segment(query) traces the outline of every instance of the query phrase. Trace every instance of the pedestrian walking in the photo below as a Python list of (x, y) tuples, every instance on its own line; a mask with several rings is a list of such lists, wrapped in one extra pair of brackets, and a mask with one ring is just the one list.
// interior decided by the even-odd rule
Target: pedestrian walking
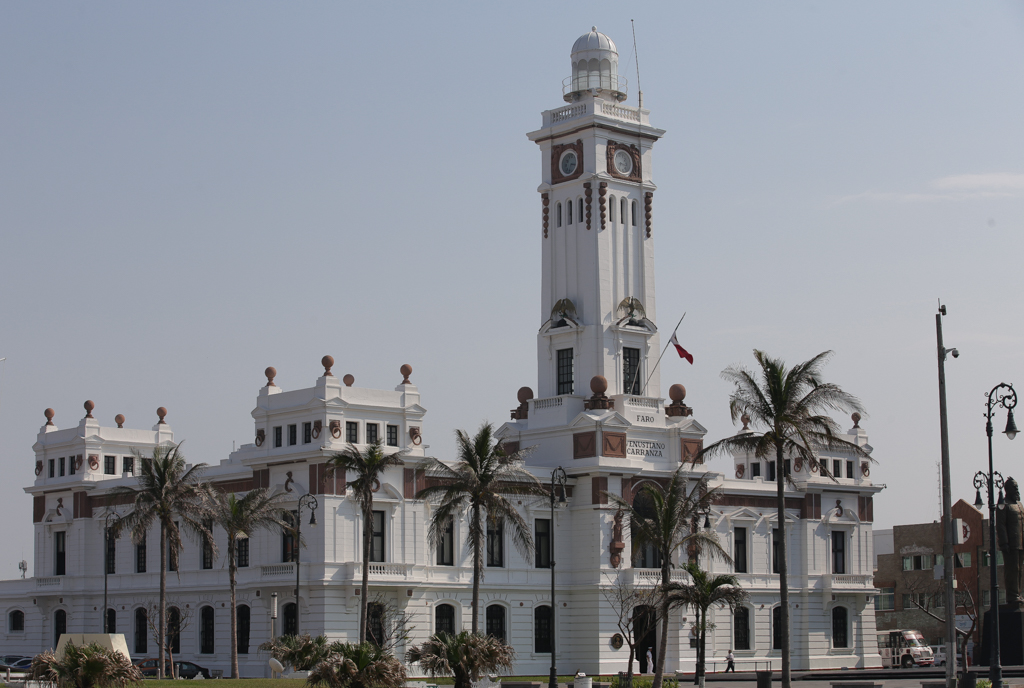
[(648, 648), (646, 654), (646, 660), (648, 672), (654, 674), (654, 666), (652, 650), (651, 648)]
[(735, 657), (732, 649), (729, 649), (726, 656), (727, 662), (726, 672), (732, 671), (734, 673), (736, 672), (735, 667)]

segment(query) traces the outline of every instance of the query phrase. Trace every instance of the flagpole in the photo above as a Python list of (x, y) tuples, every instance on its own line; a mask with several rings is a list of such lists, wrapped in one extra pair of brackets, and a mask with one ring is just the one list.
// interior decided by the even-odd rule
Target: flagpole
[[(646, 391), (646, 387), (661, 361), (671, 342), (672, 336), (674, 336), (686, 315), (685, 311), (673, 331), (661, 353), (655, 365), (652, 369), (641, 391), (641, 396)], [(637, 371), (639, 373), (639, 365)]]

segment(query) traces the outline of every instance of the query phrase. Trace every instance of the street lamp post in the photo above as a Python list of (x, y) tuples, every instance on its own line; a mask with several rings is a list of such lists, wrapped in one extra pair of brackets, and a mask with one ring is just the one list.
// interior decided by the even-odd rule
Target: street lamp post
[(552, 471), (551, 478), (550, 506), (551, 514), (549, 529), (549, 565), (551, 576), (551, 596), (550, 637), (551, 663), (549, 681), (549, 688), (557, 688), (556, 652), (555, 597), (555, 574), (554, 541), (555, 525), (554, 514), (556, 498), (556, 484), (559, 488), (559, 506), (564, 506), (566, 502), (565, 487), (567, 480), (567, 476), (564, 470), (560, 466)]
[(270, 636), (271, 641), (276, 637), (275, 632), (275, 622), (278, 616), (278, 593), (274, 591), (271, 595)]
[(956, 608), (954, 581), (954, 555), (953, 551), (954, 531), (951, 509), (951, 486), (945, 375), (944, 365), (948, 354), (958, 357), (960, 352), (955, 348), (948, 349), (944, 346), (942, 330), (942, 318), (946, 313), (946, 307), (940, 303), (936, 318), (940, 422), (941, 476), (943, 532), (943, 558), (944, 564), (943, 571), (946, 614), (946, 688), (955, 688), (957, 667), (955, 614)]
[(109, 511), (104, 520), (104, 592), (102, 616), (103, 620), (102, 626), (104, 634), (108, 633), (108, 576), (110, 568), (109, 553), (109, 545), (111, 522), (116, 526), (120, 521), (121, 517), (115, 511)]
[(992, 688), (1002, 688), (1002, 674), (1000, 659), (999, 600), (998, 598), (996, 516), (997, 503), (994, 490), (999, 489), (998, 506), (1003, 504), (1003, 477), (993, 469), (993, 453), (992, 444), (993, 430), (992, 419), (995, 407), (1000, 406), (1007, 409), (1007, 421), (1004, 433), (1011, 440), (1016, 436), (1017, 430), (1013, 416), (1013, 409), (1018, 401), (1012, 384), (1000, 383), (987, 394), (986, 423), (986, 432), (988, 440), (988, 472), (978, 471), (974, 477), (974, 484), (977, 490), (975, 506), (982, 507), (981, 487), (987, 486), (990, 527), (990, 547), (989, 558), (990, 580), (990, 601), (991, 637), (988, 641), (990, 649), (990, 667), (989, 674)]
[(317, 524), (315, 513), (318, 506), (318, 500), (311, 494), (308, 493), (299, 498), (296, 513), (296, 540), (294, 548), (294, 557), (296, 565), (295, 610), (295, 635), (299, 636), (299, 598), (300, 564), (301, 536), (301, 512), (304, 505), (310, 509), (310, 518), (309, 525), (314, 528)]

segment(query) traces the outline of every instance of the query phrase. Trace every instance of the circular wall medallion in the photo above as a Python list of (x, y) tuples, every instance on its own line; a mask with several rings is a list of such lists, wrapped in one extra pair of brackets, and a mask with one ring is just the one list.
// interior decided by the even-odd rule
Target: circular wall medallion
[(628, 176), (633, 171), (633, 163), (631, 155), (626, 150), (618, 150), (614, 156), (614, 164), (617, 171), (624, 176)]
[(620, 649), (624, 643), (622, 634), (616, 633), (611, 637), (611, 646), (615, 649)]
[(564, 152), (560, 159), (559, 168), (563, 176), (568, 176), (574, 173), (578, 165), (578, 161), (576, 153), (572, 149)]
[(737, 464), (735, 473), (737, 479), (742, 479), (745, 472), (745, 468), (744, 464)]
[(381, 485), (378, 479), (374, 479), (374, 480), (371, 486), (371, 491), (375, 493), (379, 491)]

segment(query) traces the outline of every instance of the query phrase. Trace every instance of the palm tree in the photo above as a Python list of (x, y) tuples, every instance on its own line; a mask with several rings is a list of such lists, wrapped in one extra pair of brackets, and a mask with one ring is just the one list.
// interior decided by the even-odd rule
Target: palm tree
[(705, 648), (708, 611), (712, 606), (728, 606), (732, 611), (749, 597), (748, 593), (740, 587), (737, 577), (731, 574), (712, 575), (700, 568), (698, 564), (691, 562), (684, 567), (690, 578), (690, 583), (671, 583), (666, 590), (670, 607), (690, 606), (696, 613), (696, 627), (699, 631), (699, 639), (696, 680), (703, 687), (704, 682), (706, 655)]
[(472, 677), (485, 673), (512, 670), (516, 652), (511, 647), (496, 637), (462, 631), (457, 634), (439, 633), (431, 637), (420, 646), (411, 648), (407, 654), (407, 662), (418, 663), (433, 677), (440, 676), (455, 676), (455, 688), (472, 688)]
[(120, 652), (104, 648), (96, 644), (78, 646), (68, 641), (59, 657), (51, 650), (35, 656), (32, 662), (32, 675), (34, 679), (56, 684), (57, 688), (123, 688), (129, 685), (140, 683), (143, 678), (142, 671)]
[(333, 646), (324, 635), (313, 637), (308, 634), (301, 635), (285, 635), (270, 639), (259, 646), (259, 650), (266, 651), (275, 659), (286, 665), (290, 665), (294, 671), (308, 671), (318, 664), (326, 660), (332, 651)]
[(545, 496), (549, 493), (534, 476), (524, 468), (526, 449), (508, 453), (495, 441), (492, 424), (484, 422), (474, 437), (462, 430), (457, 430), (458, 460), (453, 467), (435, 458), (428, 459), (424, 472), (434, 482), (418, 492), (417, 499), (437, 500), (428, 529), (428, 542), (434, 547), (441, 541), (450, 523), (467, 509), (471, 512), (467, 541), (473, 552), (472, 633), (479, 632), (479, 588), (483, 573), (483, 555), (486, 534), (484, 515), (490, 526), (501, 529), (508, 534), (517, 550), (530, 562), (533, 556), (533, 540), (529, 525), (506, 495), (532, 495)]
[(264, 488), (257, 488), (250, 491), (239, 500), (234, 493), (218, 494), (213, 504), (214, 520), (227, 532), (228, 544), (227, 549), (230, 592), (231, 627), (231, 678), (239, 678), (237, 643), (237, 625), (236, 582), (237, 566), (236, 551), (238, 538), (248, 538), (254, 532), (261, 529), (268, 529), (276, 526), (288, 527), (283, 520), (279, 497), (271, 494)]
[(685, 476), (681, 465), (672, 475), (663, 492), (651, 484), (644, 484), (633, 503), (615, 494), (608, 494), (609, 498), (629, 515), (633, 541), (642, 546), (651, 546), (658, 554), (662, 573), (659, 618), (661, 625), (661, 634), (652, 688), (661, 688), (667, 647), (669, 619), (667, 591), (671, 578), (672, 555), (681, 548), (686, 547), (731, 561), (720, 545), (714, 532), (700, 528), (700, 518), (710, 512), (711, 505), (721, 497), (720, 488), (709, 488), (710, 475), (706, 474), (691, 480)]
[(747, 432), (723, 439), (707, 447), (699, 454), (700, 458), (726, 453), (747, 453), (760, 459), (773, 458), (776, 466), (779, 583), (781, 603), (782, 688), (791, 688), (788, 572), (785, 503), (785, 483), (789, 478), (784, 467), (786, 457), (795, 457), (828, 475), (827, 467), (815, 457), (817, 449), (848, 451), (857, 456), (868, 456), (860, 446), (837, 438), (840, 427), (827, 413), (856, 411), (864, 413), (860, 401), (834, 384), (823, 382), (821, 370), (833, 352), (827, 351), (789, 369), (782, 360), (773, 358), (756, 349), (754, 355), (759, 367), (755, 374), (741, 367), (728, 367), (721, 375), (736, 386), (730, 397), (730, 411), (733, 422), (745, 415), (755, 427), (764, 427), (763, 432)]
[(306, 679), (309, 686), (324, 685), (328, 688), (401, 688), (405, 684), (407, 673), (401, 662), (388, 652), (371, 643), (353, 644), (335, 642), (331, 646), (331, 654), (312, 669)]
[(403, 465), (402, 457), (408, 450), (402, 450), (386, 455), (382, 444), (379, 440), (368, 445), (362, 452), (351, 442), (343, 452), (333, 454), (327, 461), (327, 476), (332, 477), (339, 472), (344, 476), (349, 472), (354, 473), (355, 479), (347, 483), (362, 511), (363, 523), (362, 578), (361, 589), (359, 629), (359, 644), (366, 642), (369, 561), (371, 553), (371, 546), (374, 486), (379, 489), (380, 480), (388, 468)]
[(152, 448), (152, 457), (145, 457), (138, 450), (133, 450), (140, 470), (136, 488), (124, 486), (113, 488), (109, 499), (112, 504), (127, 502), (133, 506), (132, 511), (122, 518), (115, 528), (115, 537), (123, 530), (129, 531), (135, 543), (141, 543), (154, 522), (160, 525), (160, 566), (158, 644), (158, 676), (163, 679), (166, 639), (166, 586), (167, 558), (169, 549), (175, 561), (183, 547), (182, 528), (190, 535), (203, 537), (215, 554), (217, 550), (212, 534), (204, 521), (210, 517), (213, 491), (209, 484), (201, 480), (206, 464), (187, 465), (178, 445), (171, 444)]

